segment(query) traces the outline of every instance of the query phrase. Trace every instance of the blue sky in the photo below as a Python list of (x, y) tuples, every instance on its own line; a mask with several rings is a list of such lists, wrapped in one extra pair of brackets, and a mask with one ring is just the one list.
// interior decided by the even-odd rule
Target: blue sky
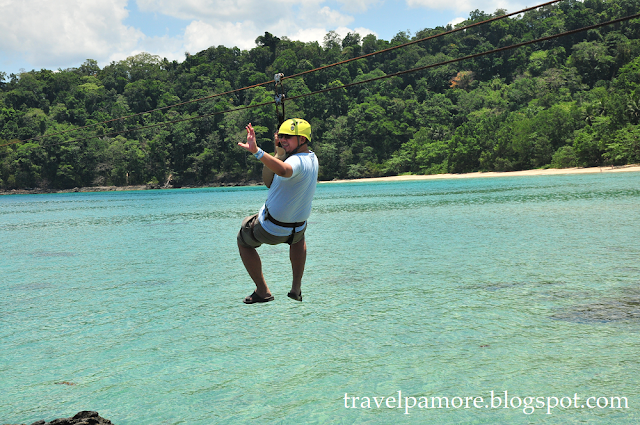
[[(467, 18), (469, 13), (457, 13), (451, 10), (442, 10), (410, 7), (403, 1), (385, 1), (371, 6), (364, 12), (353, 14), (354, 20), (353, 27), (369, 28), (376, 33), (378, 37), (388, 40), (401, 31), (411, 30), (413, 33), (424, 28), (433, 28), (440, 25), (444, 25), (458, 18)], [(129, 17), (125, 20), (126, 24), (139, 28), (148, 36), (162, 36), (167, 34), (178, 36), (183, 33), (184, 29), (189, 22), (187, 21), (156, 13), (142, 13), (135, 2), (130, 2), (128, 7)], [(341, 9), (340, 4), (335, 1), (326, 1), (326, 5), (337, 10)]]
[(519, 0), (327, 0), (61, 0), (0, 0), (0, 32), (0, 72), (8, 74), (35, 69), (62, 69), (79, 66), (87, 59), (97, 60), (100, 66), (143, 52), (174, 60), (183, 61), (186, 51), (193, 54), (212, 46), (223, 45), (247, 50), (255, 46), (254, 39), (267, 31), (279, 37), (285, 36), (295, 40), (321, 42), (327, 31), (335, 31), (344, 36), (347, 32), (354, 31), (363, 36), (370, 32), (383, 39), (389, 40), (400, 31), (408, 31), (413, 34), (422, 29), (460, 22), (476, 9), (492, 14), (499, 7), (511, 12), (539, 3), (528, 4)]

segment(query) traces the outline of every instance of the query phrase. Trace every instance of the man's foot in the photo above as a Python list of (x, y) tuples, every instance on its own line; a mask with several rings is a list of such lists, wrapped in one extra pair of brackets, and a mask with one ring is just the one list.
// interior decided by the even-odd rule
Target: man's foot
[(299, 301), (303, 301), (302, 300), (301, 290), (298, 294), (296, 294), (292, 291), (291, 291), (287, 294), (289, 298)]
[(266, 298), (261, 297), (254, 291), (251, 295), (246, 297), (243, 301), (245, 304), (262, 303), (268, 302), (274, 300), (274, 298), (271, 294), (267, 294)]

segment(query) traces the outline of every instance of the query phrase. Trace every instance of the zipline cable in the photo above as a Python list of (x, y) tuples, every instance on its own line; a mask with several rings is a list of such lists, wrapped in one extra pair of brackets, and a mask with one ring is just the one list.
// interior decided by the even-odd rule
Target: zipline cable
[(233, 90), (183, 102), (130, 115), (116, 118), (63, 131), (44, 135), (22, 140), (18, 140), (0, 145), (0, 147), (31, 141), (37, 141), (46, 138), (69, 133), (97, 126), (140, 116), (173, 108), (207, 100), (222, 96), (231, 94), (250, 89), (259, 87), (273, 83), (277, 84), (284, 80), (299, 77), (303, 75), (341, 65), (372, 56), (385, 53), (411, 45), (448, 35), (471, 28), (536, 9), (557, 3), (564, 0), (553, 0), (542, 4), (517, 11), (465, 26), (453, 29), (448, 31), (381, 50), (320, 67), (289, 76), (281, 77), (281, 81), (272, 80)]
[(388, 52), (399, 48), (403, 48), (408, 46), (426, 41), (448, 35), (461, 31), (465, 31), (476, 26), (482, 25), (508, 17), (520, 14), (539, 8), (563, 1), (564, 0), (554, 0), (539, 5), (523, 9), (519, 11), (510, 13), (472, 24), (454, 29), (417, 40), (412, 41), (396, 46), (391, 47), (378, 51), (373, 52), (332, 64), (323, 66), (296, 74), (290, 76), (286, 76), (282, 79), (291, 79), (310, 73), (340, 65), (365, 58)]
[[(569, 31), (521, 43), (471, 55), (434, 64), (424, 66), (394, 73), (361, 81), (324, 89), (288, 98), (288, 100), (293, 100), (345, 88), (380, 80), (394, 77), (409, 73), (421, 71), (431, 68), (445, 65), (516, 48), (565, 36), (618, 23), (640, 17), (640, 13), (637, 14)], [(269, 105), (273, 105), (271, 101), (258, 104), (250, 105), (233, 109), (222, 111), (160, 123), (110, 133), (100, 136), (92, 136), (84, 138), (52, 144), (48, 144), (43, 146), (53, 146), (65, 143), (78, 142), (91, 139), (98, 137), (108, 137), (129, 132), (138, 131), (192, 120), (206, 118), (221, 114), (235, 112)]]
[(524, 46), (549, 40), (574, 34), (580, 32), (618, 23), (636, 18), (640, 18), (640, 13), (594, 25), (572, 30), (562, 33), (512, 45), (466, 56), (459, 58), (411, 69), (373, 78), (359, 82), (354, 82), (340, 86), (323, 89), (312, 93), (300, 95), (288, 98), (289, 101), (304, 97), (313, 94), (318, 94), (340, 89), (346, 88), (361, 84), (411, 73), (466, 60), (475, 58), (508, 50), (519, 48)]
[[(495, 53), (509, 50), (561, 37), (626, 21), (640, 17), (640, 13), (629, 16), (557, 34), (540, 38), (517, 44), (466, 56), (459, 58), (394, 73), (361, 81), (324, 89), (288, 98), (289, 101), (358, 85), (411, 73), (466, 60)], [(77, 142), (102, 137), (108, 137), (129, 132), (138, 131), (198, 119), (206, 118), (217, 115), (245, 110), (274, 104), (271, 101), (252, 105), (185, 118), (114, 132), (98, 136), (95, 135), (83, 138), (56, 143), (43, 145), (45, 147)], [(0, 147), (9, 145), (0, 145)]]
[[(289, 101), (314, 95), (328, 92), (393, 77), (399, 76), (405, 74), (424, 70), (495, 53), (518, 48), (524, 46), (565, 36), (618, 23), (640, 17), (640, 13), (637, 14), (565, 32), (517, 44), (466, 56), (459, 58), (394, 73), (361, 81), (324, 89), (288, 98)], [(65, 143), (77, 142), (96, 138), (97, 137), (109, 137), (115, 135), (178, 123), (198, 119), (207, 118), (216, 115), (240, 111), (269, 105), (273, 105), (271, 101), (258, 104), (250, 105), (233, 109), (222, 111), (160, 123), (114, 132), (99, 136), (92, 136), (80, 139), (45, 145), (43, 146), (53, 146)]]

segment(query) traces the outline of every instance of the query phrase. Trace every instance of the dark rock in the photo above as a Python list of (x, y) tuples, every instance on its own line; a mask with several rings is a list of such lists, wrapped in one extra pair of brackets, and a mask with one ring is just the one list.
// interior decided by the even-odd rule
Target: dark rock
[(92, 411), (81, 411), (72, 417), (55, 419), (47, 423), (45, 420), (40, 420), (33, 423), (30, 425), (114, 425), (110, 420), (103, 418), (99, 416), (98, 412)]

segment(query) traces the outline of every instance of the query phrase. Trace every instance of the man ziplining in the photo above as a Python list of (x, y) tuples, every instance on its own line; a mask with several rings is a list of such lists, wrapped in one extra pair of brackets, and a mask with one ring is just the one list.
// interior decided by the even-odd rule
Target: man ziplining
[(264, 279), (260, 257), (256, 249), (264, 243), (274, 245), (287, 242), (290, 246), (289, 254), (292, 267), (292, 286), (288, 296), (296, 301), (302, 301), (301, 288), (301, 281), (304, 271), (307, 249), (304, 235), (316, 187), (319, 165), (316, 155), (309, 149), (308, 144), (311, 140), (311, 126), (307, 121), (300, 119), (290, 119), (283, 122), (276, 134), (276, 147), (280, 146), (285, 151), (285, 155), (271, 156), (257, 146), (255, 132), (250, 122), (246, 127), (247, 133), (247, 142), (237, 144), (250, 152), (275, 174), (272, 181), (268, 181), (271, 176), (269, 172), (264, 173), (265, 183), (269, 188), (267, 199), (258, 213), (244, 219), (237, 237), (239, 251), (244, 265), (256, 286), (256, 290), (243, 300), (247, 304), (271, 302), (274, 298)]

